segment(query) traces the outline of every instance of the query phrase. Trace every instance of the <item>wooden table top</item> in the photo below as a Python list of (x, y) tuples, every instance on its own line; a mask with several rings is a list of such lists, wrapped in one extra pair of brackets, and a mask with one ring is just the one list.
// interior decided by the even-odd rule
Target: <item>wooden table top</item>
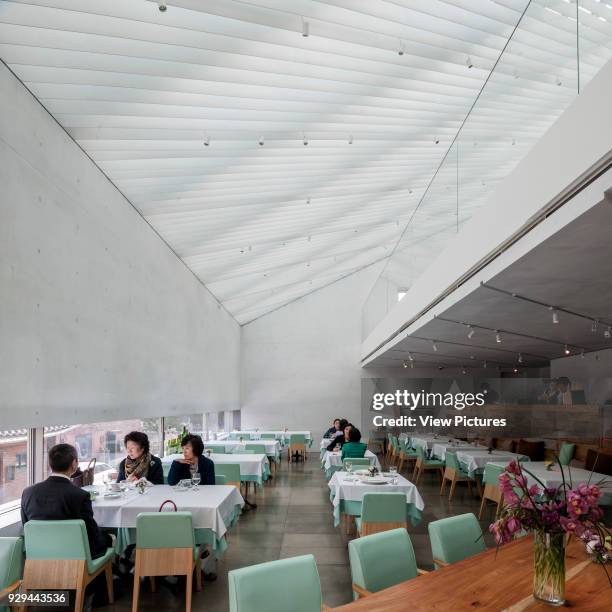
[[(551, 610), (550, 606), (545, 605), (533, 599), (533, 541), (531, 535), (503, 546), (498, 551), (491, 549), (452, 565), (394, 586), (333, 610), (347, 612), (390, 612), (432, 610), (460, 612), (466, 610), (520, 612), (524, 610)], [(612, 609), (612, 590), (603, 567), (589, 561), (581, 543), (572, 537), (566, 552), (566, 606), (582, 612), (599, 612)], [(612, 566), (608, 565), (608, 571), (612, 573)]]

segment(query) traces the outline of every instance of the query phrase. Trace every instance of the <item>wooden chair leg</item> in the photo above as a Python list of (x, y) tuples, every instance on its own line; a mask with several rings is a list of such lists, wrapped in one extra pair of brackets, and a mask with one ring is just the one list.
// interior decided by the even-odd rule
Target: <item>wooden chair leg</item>
[(452, 501), (454, 494), (457, 482), (456, 477), (456, 475), (454, 475), (452, 480), (451, 483), (449, 498), (449, 502)]
[(112, 564), (110, 561), (105, 568), (105, 572), (107, 592), (108, 599), (110, 604), (114, 604), (114, 592), (113, 583)]
[(137, 563), (134, 574), (133, 583), (132, 609), (132, 612), (137, 612), (138, 608), (138, 603), (140, 587), (140, 573), (139, 568)]
[(479, 520), (482, 520), (484, 509), (486, 503), (486, 499), (483, 495), (481, 502), (478, 517)]
[(445, 478), (443, 478), (441, 487), (440, 492), (440, 496), (444, 495), (445, 487), (446, 487), (446, 483), (447, 479)]
[(84, 584), (80, 578), (76, 590), (75, 597), (74, 612), (82, 612), (84, 603)]
[(151, 590), (154, 594), (156, 591), (156, 581), (154, 576), (150, 576), (149, 578), (151, 589)]
[(186, 581), (186, 612), (191, 612), (192, 595), (193, 581), (193, 571), (187, 572)]
[(423, 469), (422, 466), (420, 466), (417, 472), (415, 483), (417, 486), (420, 480)]

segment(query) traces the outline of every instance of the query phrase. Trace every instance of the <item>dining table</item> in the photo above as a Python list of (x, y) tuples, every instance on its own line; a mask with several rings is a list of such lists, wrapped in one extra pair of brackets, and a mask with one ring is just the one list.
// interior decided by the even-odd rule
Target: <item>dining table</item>
[[(204, 443), (205, 449), (210, 448), (219, 452), (226, 452), (229, 454), (238, 453), (242, 450), (245, 450), (249, 441), (243, 442), (232, 440), (227, 440), (223, 441), (209, 441)], [(254, 440), (252, 443), (264, 445), (266, 454), (270, 460), (270, 458), (276, 461), (280, 461), (281, 445), (280, 441), (276, 440), (261, 439), (259, 440)], [(224, 449), (224, 451), (220, 451), (219, 449)]]
[[(193, 527), (197, 531), (199, 543), (208, 543), (215, 552), (220, 554), (226, 547), (225, 534), (235, 523), (245, 504), (243, 497), (234, 485), (200, 485), (196, 488), (165, 485), (153, 485), (146, 487), (142, 494), (134, 487), (123, 487), (121, 492), (107, 491), (103, 485), (92, 485), (84, 488), (90, 491), (96, 491), (97, 495), (92, 504), (95, 520), (101, 528), (118, 528), (118, 550), (122, 550), (134, 539), (137, 517), (141, 512), (159, 512), (163, 502), (170, 500), (175, 504), (178, 511), (189, 511), (192, 515)], [(174, 505), (168, 504), (166, 509), (173, 509)]]
[[(350, 603), (332, 609), (338, 612), (421, 612), (440, 611), (465, 612), (469, 611), (494, 612), (550, 611), (551, 607), (533, 598), (533, 538), (529, 535), (502, 546), (497, 550), (493, 548), (453, 564), (419, 576)], [(612, 589), (604, 568), (592, 562), (587, 556), (584, 544), (572, 537), (566, 550), (566, 605), (577, 612), (601, 612), (612, 609)]]
[(528, 456), (495, 449), (490, 450), (472, 447), (466, 450), (458, 450), (456, 454), (458, 461), (472, 477), (483, 474), (486, 463), (500, 462), (507, 466), (511, 461), (515, 461), (519, 460), (525, 462), (531, 461)]
[[(599, 505), (612, 505), (612, 477), (606, 475), (570, 465), (564, 466), (552, 462), (530, 461), (522, 467), (528, 486), (536, 485), (548, 488), (560, 488), (565, 483), (571, 488), (575, 487), (582, 483), (597, 485), (603, 493), (599, 501)], [(507, 467), (505, 462), (490, 462), (497, 467)]]
[[(341, 455), (341, 451), (325, 451), (321, 462), (327, 478), (331, 477), (333, 473), (341, 469), (343, 465), (343, 461)], [(381, 465), (377, 456), (371, 450), (366, 450), (364, 457), (368, 459), (371, 466), (375, 466), (379, 472), (381, 470)]]
[[(395, 492), (406, 493), (407, 515), (414, 527), (421, 521), (421, 514), (424, 508), (424, 502), (416, 486), (400, 474), (381, 473), (389, 481), (384, 484), (373, 484), (368, 482), (369, 476), (341, 471), (336, 471), (332, 476), (328, 484), (333, 509), (334, 527), (339, 525), (343, 515), (354, 516), (360, 516), (363, 497), (366, 493)], [(392, 476), (396, 481), (392, 483)]]

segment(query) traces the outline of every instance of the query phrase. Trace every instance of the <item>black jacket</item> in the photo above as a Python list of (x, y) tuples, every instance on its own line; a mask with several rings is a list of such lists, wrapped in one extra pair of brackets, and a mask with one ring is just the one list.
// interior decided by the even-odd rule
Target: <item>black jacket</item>
[(341, 435), (331, 441), (327, 448), (328, 451), (334, 451), (335, 447), (338, 445), (341, 449), (344, 444), (346, 443), (345, 440), (344, 435)]
[[(191, 479), (191, 473), (188, 464), (181, 463), (175, 459), (171, 465), (167, 480), (169, 485), (176, 485), (181, 479)], [(198, 471), (201, 478), (201, 484), (206, 485), (215, 485), (215, 474), (213, 461), (201, 455), (199, 458)]]
[[(148, 471), (147, 480), (154, 484), (164, 484), (163, 470), (161, 460), (157, 457), (152, 455), (150, 466)], [(119, 482), (126, 479), (125, 469), (126, 459), (125, 459), (120, 462), (118, 473), (117, 482)]]
[(21, 518), (24, 525), (30, 520), (55, 520), (82, 519), (85, 523), (89, 542), (91, 558), (101, 557), (112, 544), (109, 535), (101, 532), (94, 518), (89, 493), (73, 485), (71, 481), (60, 476), (51, 476), (46, 480), (25, 489), (22, 494), (21, 503)]

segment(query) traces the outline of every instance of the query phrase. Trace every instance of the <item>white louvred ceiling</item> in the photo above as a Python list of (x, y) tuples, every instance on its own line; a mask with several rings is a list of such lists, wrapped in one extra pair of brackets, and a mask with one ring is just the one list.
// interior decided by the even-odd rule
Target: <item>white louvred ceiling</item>
[[(436, 214), (413, 214), (527, 5), (527, 0), (169, 0), (165, 13), (149, 0), (0, 0), (0, 56), (237, 320), (244, 323), (390, 255), (408, 224), (411, 242), (429, 246), (409, 263), (418, 271), (439, 252), (447, 225), (445, 209)], [(571, 27), (569, 2), (542, 0), (533, 12), (506, 78), (517, 68), (534, 81), (552, 70), (569, 84), (568, 67), (574, 60), (565, 52)], [(501, 80), (487, 99), (489, 113), (508, 111)], [(593, 35), (594, 42), (609, 41), (610, 20), (588, 13), (598, 23)], [(538, 113), (529, 126), (531, 140), (539, 138), (549, 123)], [(537, 65), (523, 56), (524, 48), (551, 55)], [(591, 77), (603, 61), (597, 58), (584, 64), (584, 79)], [(559, 76), (547, 74), (539, 93), (558, 85)], [(480, 204), (476, 193), (464, 212), (468, 218)], [(538, 105), (539, 112), (552, 114), (550, 103)], [(517, 161), (505, 154), (503, 171)], [(605, 4), (592, 0), (587, 3), (604, 9)], [(575, 95), (568, 84), (565, 98)]]

